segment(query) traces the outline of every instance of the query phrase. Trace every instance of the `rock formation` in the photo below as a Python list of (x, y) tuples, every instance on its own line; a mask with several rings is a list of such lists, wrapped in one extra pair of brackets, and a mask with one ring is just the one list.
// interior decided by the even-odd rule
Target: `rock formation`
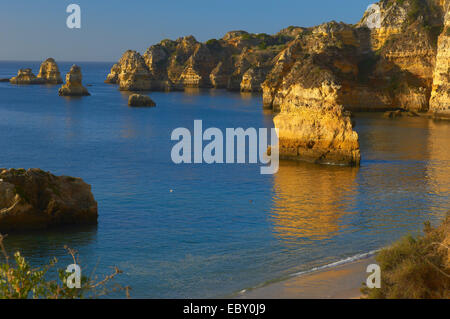
[(120, 90), (129, 91), (136, 91), (151, 90), (151, 82), (150, 73), (141, 55), (135, 51), (127, 50), (117, 64), (112, 67), (111, 72), (108, 76), (105, 82), (110, 83), (118, 83), (120, 86)]
[(58, 177), (38, 169), (0, 169), (0, 230), (4, 231), (41, 228), (62, 225), (87, 224), (96, 224), (98, 215), (97, 204), (92, 194), (90, 186), (78, 178), (63, 176)]
[(436, 63), (434, 71), (432, 90), (430, 104), (430, 111), (434, 113), (437, 117), (450, 118), (450, 1), (446, 0), (443, 5), (446, 9), (446, 12), (443, 31), (438, 38)]
[(20, 69), (18, 72), (17, 76), (12, 78), (9, 80), (11, 84), (43, 84), (46, 82), (42, 79), (38, 78), (33, 74), (31, 69), (29, 68), (25, 68), (27, 69)]
[(133, 94), (129, 96), (128, 103), (129, 106), (140, 107), (153, 107), (157, 105), (155, 103), (149, 96), (145, 95), (137, 94)]
[(73, 65), (69, 71), (66, 76), (66, 83), (60, 88), (58, 92), (60, 96), (86, 96), (90, 95), (86, 88), (82, 84), (82, 78), (81, 69), (78, 65)]
[(37, 77), (38, 78), (43, 79), (45, 83), (52, 84), (61, 84), (63, 83), (60, 72), (58, 66), (53, 58), (49, 58), (46, 60), (41, 64), (39, 73)]
[(276, 56), (293, 37), (282, 34), (271, 36), (264, 34), (250, 34), (244, 31), (235, 31), (227, 33), (222, 39), (212, 39), (204, 43), (198, 42), (192, 35), (174, 40), (163, 40), (158, 44), (150, 46), (143, 56), (134, 51), (126, 51), (117, 64), (113, 66), (105, 82), (118, 84), (121, 90), (135, 91), (146, 90), (164, 90), (169, 91), (195, 87), (207, 88), (212, 87), (234, 90), (240, 90), (244, 75), (249, 71), (242, 85), (244, 91), (261, 91), (260, 85), (264, 80), (271, 63), (271, 59)]
[[(151, 90), (176, 90), (188, 87), (212, 87), (246, 91), (262, 91), (264, 106), (280, 113), (275, 119), (275, 124), (280, 130), (280, 155), (284, 157), (297, 158), (318, 162), (358, 165), (359, 161), (357, 134), (353, 131), (347, 111), (388, 111), (403, 110), (413, 114), (430, 112), (439, 117), (450, 117), (450, 43), (449, 0), (382, 0), (377, 3), (379, 10), (380, 25), (373, 25), (373, 16), (367, 11), (360, 22), (354, 25), (332, 22), (309, 28), (289, 27), (274, 35), (248, 33), (244, 31), (231, 31), (219, 40), (213, 39), (203, 43), (197, 42), (192, 36), (181, 38), (175, 41), (166, 40), (148, 49), (139, 65), (145, 74), (150, 73), (150, 84), (144, 87)], [(109, 82), (118, 83), (121, 88), (131, 88), (139, 83), (138, 79), (122, 80), (116, 75), (126, 71), (127, 61), (131, 58), (126, 52), (118, 65), (114, 66), (108, 78)]]

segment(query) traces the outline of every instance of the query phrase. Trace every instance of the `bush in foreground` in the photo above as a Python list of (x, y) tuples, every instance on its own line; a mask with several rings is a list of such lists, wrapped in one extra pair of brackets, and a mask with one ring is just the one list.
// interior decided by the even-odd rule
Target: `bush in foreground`
[[(0, 256), (3, 256), (4, 262), (0, 263), (0, 299), (24, 299), (31, 298), (36, 299), (40, 298), (51, 299), (95, 298), (120, 290), (125, 290), (128, 298), (129, 287), (122, 287), (118, 285), (110, 288), (110, 284), (114, 277), (123, 272), (116, 267), (113, 272), (102, 280), (93, 279), (85, 276), (81, 276), (81, 288), (69, 288), (66, 283), (71, 273), (66, 272), (66, 269), (56, 269), (58, 262), (56, 258), (52, 260), (45, 266), (36, 268), (32, 268), (19, 251), (15, 253), (12, 261), (6, 251), (3, 241), (6, 236), (0, 235)], [(78, 259), (75, 251), (66, 247), (66, 248), (73, 259), (73, 263), (78, 265)], [(48, 275), (51, 270), (56, 270), (58, 279), (54, 280), (48, 279)]]
[(432, 228), (429, 223), (425, 223), (424, 235), (416, 238), (409, 236), (402, 239), (395, 243), (391, 246), (380, 251), (376, 256), (376, 260), (381, 269), (381, 288), (370, 289), (364, 285), (361, 290), (365, 298), (376, 299), (394, 298), (399, 299), (450, 299), (450, 256), (449, 252), (450, 238), (450, 212), (440, 227)]

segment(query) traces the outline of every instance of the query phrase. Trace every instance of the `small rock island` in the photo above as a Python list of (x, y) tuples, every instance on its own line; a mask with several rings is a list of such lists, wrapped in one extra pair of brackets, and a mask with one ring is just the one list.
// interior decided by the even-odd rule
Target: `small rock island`
[(60, 96), (89, 96), (90, 94), (86, 88), (82, 84), (82, 76), (81, 69), (78, 65), (73, 65), (69, 71), (66, 76), (66, 83), (60, 88), (58, 92)]
[(156, 106), (155, 102), (148, 96), (147, 95), (137, 94), (131, 94), (128, 100), (128, 105), (134, 107), (152, 107)]
[(54, 226), (84, 224), (96, 224), (98, 215), (97, 203), (91, 191), (91, 186), (85, 183), (82, 179), (65, 176), (56, 176), (38, 169), (0, 169), (0, 231), (4, 231), (45, 228)]
[(26, 68), (24, 69), (20, 69), (18, 72), (17, 76), (14, 77), (9, 80), (11, 84), (23, 85), (30, 84), (43, 84), (46, 82), (41, 78), (39, 78), (34, 75), (31, 68)]

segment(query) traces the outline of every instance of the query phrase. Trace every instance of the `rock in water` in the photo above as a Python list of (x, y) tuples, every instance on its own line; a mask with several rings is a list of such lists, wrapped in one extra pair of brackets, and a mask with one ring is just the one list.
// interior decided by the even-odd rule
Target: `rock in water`
[(62, 225), (85, 224), (96, 224), (98, 215), (97, 203), (91, 191), (91, 186), (85, 183), (82, 179), (65, 176), (56, 176), (38, 169), (0, 169), (0, 231), (10, 230), (33, 229)]
[(128, 104), (129, 106), (140, 107), (152, 107), (156, 106), (155, 102), (148, 96), (139, 94), (133, 94), (129, 96)]
[(17, 76), (10, 79), (10, 83), (13, 84), (43, 84), (46, 82), (42, 79), (38, 78), (33, 74), (31, 69), (29, 68), (25, 68), (27, 69), (20, 69), (18, 72)]
[(90, 95), (88, 91), (82, 84), (82, 78), (81, 69), (78, 65), (73, 65), (70, 70), (66, 77), (66, 84), (61, 87), (58, 92), (60, 96), (86, 96)]
[[(324, 164), (359, 166), (360, 162), (360, 155), (358, 135), (353, 129), (350, 116), (336, 100), (338, 87), (333, 83), (323, 84), (319, 87), (314, 87), (314, 82), (301, 83), (288, 87), (280, 106), (281, 111), (274, 119), (275, 126), (278, 130), (280, 158), (298, 160)], [(304, 77), (304, 81), (309, 80)]]
[(112, 66), (111, 73), (107, 76), (106, 83), (118, 83), (120, 86), (120, 90), (127, 91), (136, 91), (149, 90), (151, 87), (151, 75), (142, 56), (137, 51), (127, 50), (116, 65)]
[(51, 84), (61, 84), (63, 83), (60, 72), (58, 66), (53, 58), (49, 58), (46, 60), (41, 64), (39, 73), (37, 77), (38, 78), (43, 79), (46, 83)]

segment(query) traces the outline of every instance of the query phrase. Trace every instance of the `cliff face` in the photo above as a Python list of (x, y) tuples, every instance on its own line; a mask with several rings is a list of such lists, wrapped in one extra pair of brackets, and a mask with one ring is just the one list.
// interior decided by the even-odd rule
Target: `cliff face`
[(11, 84), (43, 84), (45, 80), (36, 77), (32, 72), (33, 71), (29, 68), (25, 68), (27, 69), (20, 69), (18, 72), (17, 76), (12, 78), (9, 80)]
[(44, 80), (46, 83), (51, 84), (61, 84), (63, 83), (60, 72), (58, 66), (53, 58), (49, 58), (46, 60), (41, 64), (39, 73), (37, 77)]
[[(133, 91), (146, 90), (180, 90), (193, 87), (208, 88), (212, 87), (233, 90), (254, 91), (261, 91), (261, 85), (271, 66), (271, 60), (284, 48), (286, 43), (294, 38), (290, 35), (280, 34), (272, 36), (265, 34), (250, 34), (244, 31), (234, 31), (227, 33), (221, 40), (212, 39), (204, 43), (198, 42), (192, 35), (175, 40), (163, 40), (158, 44), (150, 46), (143, 56), (134, 51), (126, 51), (119, 62), (113, 66), (105, 82), (119, 84), (121, 89)], [(120, 74), (125, 74), (121, 79)]]
[(438, 39), (436, 63), (433, 76), (433, 81), (430, 105), (430, 110), (438, 117), (450, 118), (450, 7), (450, 1), (443, 1), (443, 7), (446, 8), (446, 12), (443, 30)]
[(199, 43), (191, 36), (172, 41), (166, 40), (148, 49), (143, 58), (144, 62), (126, 72), (129, 58), (126, 52), (120, 62), (112, 68), (108, 81), (126, 89), (135, 88), (139, 80), (132, 78), (129, 86), (117, 75), (124, 72), (139, 73), (139, 69), (150, 72), (150, 84), (145, 87), (152, 90), (170, 90), (191, 87), (212, 87), (246, 91), (262, 91), (264, 106), (280, 113), (274, 120), (276, 127), (280, 129), (280, 156), (319, 162), (357, 165), (360, 159), (357, 133), (353, 131), (347, 111), (377, 111), (403, 109), (415, 112), (434, 112), (438, 117), (450, 116), (449, 51), (450, 42), (449, 0), (382, 0), (377, 3), (379, 10), (379, 24), (374, 25), (372, 12), (366, 12), (360, 22), (355, 25), (333, 22), (326, 23), (312, 28), (289, 27), (272, 36), (264, 34), (250, 34), (244, 31), (229, 32), (222, 39)]
[(69, 71), (66, 76), (66, 83), (60, 88), (58, 92), (60, 96), (86, 96), (90, 95), (88, 91), (82, 84), (82, 78), (81, 69), (78, 65), (73, 65)]
[(377, 3), (380, 9), (380, 25), (375, 27), (371, 24), (373, 16), (367, 11), (360, 22), (355, 25), (331, 22), (311, 28), (289, 27), (274, 35), (248, 33), (244, 31), (231, 31), (220, 40), (212, 39), (204, 43), (198, 42), (192, 35), (174, 40), (163, 40), (158, 44), (150, 46), (143, 56), (134, 51), (126, 51), (119, 62), (113, 66), (106, 82), (119, 84), (121, 90), (180, 90), (190, 87), (211, 87), (245, 91), (263, 91), (263, 105), (278, 111), (282, 102), (286, 88), (295, 83), (297, 76), (294, 66), (311, 57), (316, 70), (326, 70), (339, 86), (336, 102), (348, 110), (381, 110), (401, 108), (414, 111), (425, 112), (430, 110), (441, 113), (448, 109), (448, 49), (449, 43), (448, 0), (383, 0)]

